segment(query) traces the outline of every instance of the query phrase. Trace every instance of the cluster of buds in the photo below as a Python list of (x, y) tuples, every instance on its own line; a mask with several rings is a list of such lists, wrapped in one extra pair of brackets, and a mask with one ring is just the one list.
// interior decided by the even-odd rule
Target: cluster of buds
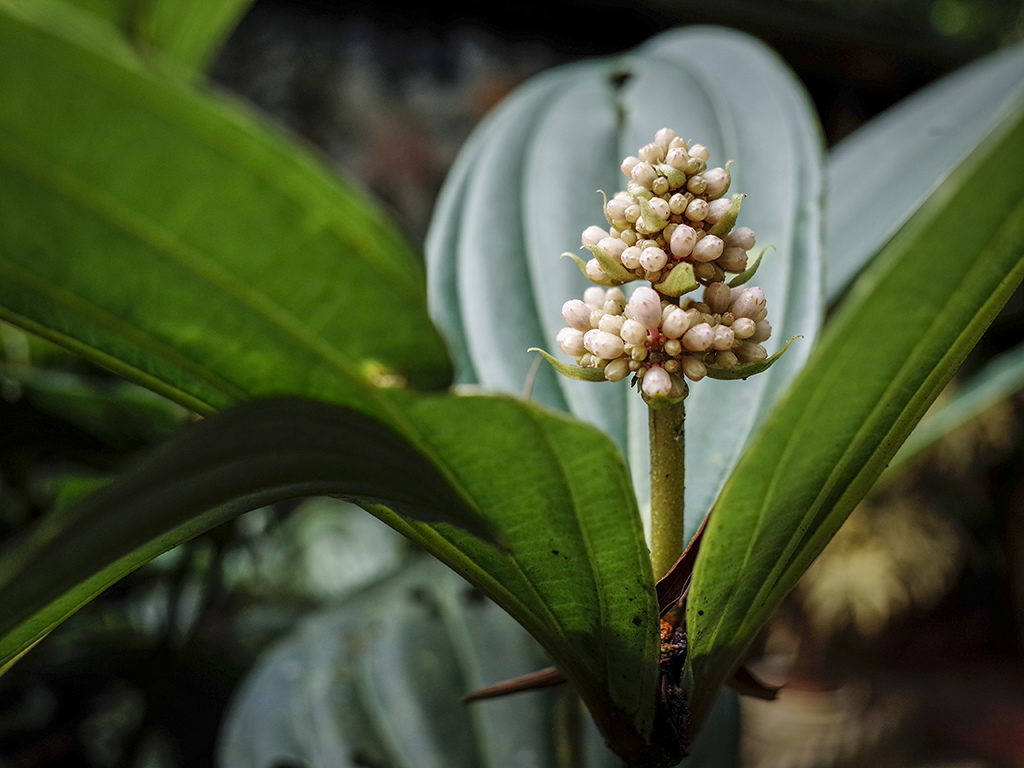
[[(567, 325), (557, 335), (557, 344), (576, 364), (566, 365), (543, 353), (561, 373), (576, 379), (619, 381), (630, 377), (652, 407), (681, 400), (688, 394), (687, 380), (745, 378), (768, 368), (788, 346), (769, 358), (762, 343), (772, 335), (762, 289), (745, 285), (756, 271), (760, 258), (748, 267), (747, 251), (754, 246), (754, 232), (744, 227), (734, 229), (743, 196), (724, 199), (731, 180), (726, 168), (707, 169), (708, 150), (700, 144), (691, 144), (667, 128), (658, 131), (653, 142), (622, 163), (622, 172), (630, 179), (625, 190), (604, 203), (610, 228), (588, 227), (582, 235), (583, 246), (595, 256), (589, 262), (570, 254), (594, 285), (587, 289), (582, 300), (574, 299), (563, 304), (562, 316)], [(629, 299), (619, 285), (643, 279), (652, 285), (635, 288)], [(704, 287), (701, 301), (685, 295)], [(726, 283), (726, 272), (737, 275)]]
[(725, 281), (726, 273), (741, 274), (747, 269), (747, 253), (754, 245), (755, 235), (748, 227), (734, 228), (743, 196), (724, 197), (732, 181), (727, 167), (707, 168), (708, 148), (677, 136), (670, 128), (659, 129), (653, 142), (640, 149), (637, 157), (626, 157), (620, 168), (629, 181), (626, 189), (604, 203), (608, 229), (593, 225), (584, 231), (581, 242), (594, 256), (588, 261), (573, 256), (588, 279), (600, 285), (614, 286), (641, 279), (651, 282), (663, 295), (678, 296), (695, 289), (699, 285)]
[(621, 289), (593, 286), (585, 292), (583, 300), (570, 300), (563, 305), (562, 316), (568, 325), (558, 333), (557, 345), (583, 369), (601, 369), (606, 380), (619, 381), (633, 375), (647, 399), (663, 396), (674, 400), (685, 396), (687, 389), (686, 379), (697, 382), (710, 374), (717, 378), (734, 378), (733, 372), (764, 362), (768, 356), (761, 343), (770, 337), (771, 327), (766, 318), (765, 298), (760, 288), (742, 286), (733, 288), (720, 281), (706, 287), (700, 303), (688, 297), (677, 304), (664, 298), (651, 288), (639, 286), (627, 302)]

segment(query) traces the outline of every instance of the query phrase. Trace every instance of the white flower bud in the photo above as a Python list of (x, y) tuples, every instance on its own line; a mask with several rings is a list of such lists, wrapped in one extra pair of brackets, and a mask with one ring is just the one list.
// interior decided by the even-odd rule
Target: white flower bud
[(750, 342), (759, 343), (765, 341), (770, 338), (772, 332), (772, 328), (770, 324), (767, 320), (763, 320), (756, 323), (754, 334), (748, 338)]
[[(620, 304), (624, 308), (627, 301), (624, 293), (620, 287), (612, 287), (607, 289), (605, 296), (605, 302), (612, 301)], [(618, 313), (621, 313), (621, 308)]]
[(624, 299), (615, 298), (609, 295), (606, 298), (605, 304), (602, 308), (605, 313), (613, 316), (622, 314), (626, 303)]
[(620, 166), (621, 171), (627, 178), (631, 176), (631, 173), (636, 164), (640, 162), (638, 157), (630, 156), (623, 160)]
[(627, 305), (627, 314), (649, 329), (657, 328), (661, 320), (661, 303), (659, 295), (653, 289), (641, 286), (635, 290)]
[(591, 310), (590, 317), (590, 328), (597, 328), (599, 324), (601, 319), (605, 316), (605, 312), (601, 309), (595, 309)]
[(648, 330), (643, 324), (634, 319), (626, 319), (623, 323), (619, 332), (622, 339), (627, 343), (634, 345), (644, 344), (648, 338)]
[(706, 163), (709, 157), (709, 151), (703, 144), (694, 144), (689, 147), (689, 154), (691, 158), (697, 158)]
[(620, 314), (605, 314), (599, 321), (597, 328), (602, 331), (614, 334), (618, 336), (626, 319)]
[(652, 190), (655, 195), (664, 195), (669, 189), (669, 182), (667, 178), (659, 175), (652, 184)]
[(609, 233), (605, 230), (598, 226), (594, 225), (583, 231), (582, 238), (582, 244), (585, 246), (590, 246), (597, 245), (603, 238), (607, 238)]
[(724, 198), (720, 198), (710, 202), (708, 213), (704, 220), (712, 224), (716, 223), (731, 210), (732, 205), (732, 201)]
[(573, 299), (564, 303), (562, 309), (562, 318), (569, 326), (582, 332), (588, 331), (591, 327), (590, 322), (590, 316), (591, 308), (587, 306), (584, 302), (578, 299)]
[(556, 342), (561, 350), (566, 354), (572, 357), (578, 358), (585, 353), (585, 349), (583, 341), (583, 332), (575, 328), (565, 327), (560, 330), (556, 338)]
[(738, 273), (742, 272), (746, 269), (748, 260), (746, 252), (740, 248), (736, 247), (725, 247), (722, 254), (717, 260), (718, 266), (727, 272)]
[(684, 171), (690, 158), (686, 149), (682, 147), (678, 147), (669, 149), (666, 155), (666, 163), (677, 170)]
[(682, 343), (685, 348), (690, 351), (704, 351), (710, 349), (714, 336), (714, 332), (711, 326), (706, 323), (699, 323), (686, 331), (682, 338)]
[(665, 335), (672, 339), (679, 339), (689, 329), (690, 323), (690, 316), (684, 311), (675, 306), (664, 319), (662, 329)]
[(669, 339), (664, 343), (663, 348), (666, 354), (672, 357), (675, 357), (681, 354), (683, 350), (681, 342), (677, 339)]
[(727, 245), (731, 247), (737, 247), (747, 251), (754, 247), (756, 239), (753, 231), (748, 227), (739, 227), (731, 232), (726, 238)]
[(674, 256), (681, 258), (689, 255), (697, 241), (696, 232), (692, 227), (684, 224), (676, 227), (672, 234), (670, 241), (670, 248)]
[[(732, 290), (726, 283), (720, 282), (710, 283), (705, 289), (704, 294), (704, 301), (714, 314), (723, 314), (728, 310), (731, 300)], [(703, 238), (706, 240), (710, 236)]]
[(607, 217), (612, 220), (625, 220), (625, 212), (631, 203), (627, 199), (616, 197), (608, 201), (605, 207), (605, 212)]
[(762, 289), (758, 287), (742, 286), (734, 290), (731, 310), (735, 318), (744, 317), (755, 319), (766, 308), (766, 300)]
[(585, 269), (587, 278), (594, 282), (600, 283), (608, 280), (607, 275), (601, 267), (599, 263), (596, 259), (592, 259), (587, 262)]
[(663, 127), (656, 132), (654, 142), (666, 150), (669, 148), (673, 140), (677, 138), (675, 131), (667, 127)]
[(733, 322), (731, 327), (737, 339), (749, 339), (756, 332), (756, 324), (752, 319), (745, 317), (738, 317)]
[(715, 235), (707, 235), (694, 245), (692, 253), (694, 259), (701, 262), (708, 262), (716, 260), (723, 253), (724, 247), (723, 241)]
[(623, 341), (618, 335), (594, 329), (583, 334), (583, 341), (585, 348), (598, 358), (607, 360), (611, 360), (621, 356), (624, 351)]
[(670, 212), (675, 215), (682, 215), (686, 208), (690, 200), (683, 193), (674, 193), (669, 200), (669, 204)]
[(659, 395), (668, 396), (672, 389), (672, 382), (670, 374), (662, 368), (658, 366), (652, 366), (644, 375), (642, 381), (642, 392), (649, 397), (654, 397)]
[(662, 162), (665, 158), (666, 148), (656, 143), (651, 143), (642, 147), (638, 153), (639, 159), (652, 165), (652, 166)]
[(634, 245), (626, 248), (621, 255), (620, 259), (624, 267), (631, 270), (639, 268), (642, 251), (639, 247)]
[(605, 376), (606, 380), (615, 382), (620, 381), (627, 377), (630, 373), (629, 361), (624, 358), (620, 358), (611, 361), (604, 369)]
[(602, 308), (606, 299), (606, 293), (605, 289), (598, 286), (590, 286), (584, 291), (583, 298), (583, 302), (591, 309), (598, 309)]
[(686, 190), (696, 195), (704, 194), (707, 184), (702, 174), (698, 174), (690, 177), (687, 182), (686, 186)]
[(684, 216), (691, 221), (703, 221), (706, 217), (709, 210), (709, 203), (702, 199), (698, 198), (691, 201), (684, 212)]
[(693, 381), (698, 381), (705, 377), (707, 373), (707, 369), (703, 362), (691, 356), (685, 356), (682, 360), (682, 369), (684, 376)]
[(670, 217), (671, 212), (669, 203), (660, 197), (654, 197), (649, 202), (650, 207), (659, 218), (666, 220)]
[(705, 171), (702, 175), (706, 183), (704, 194), (711, 198), (719, 198), (727, 191), (730, 181), (730, 177), (728, 173), (724, 168), (717, 167)]
[(627, 222), (635, 224), (640, 218), (641, 210), (638, 204), (632, 204), (626, 207), (625, 218)]
[(602, 250), (614, 259), (619, 259), (622, 253), (627, 246), (620, 239), (613, 237), (606, 236), (597, 243), (597, 247)]
[(746, 364), (760, 362), (767, 358), (767, 353), (764, 347), (755, 343), (745, 342), (733, 349), (739, 361)]
[(719, 351), (729, 349), (733, 346), (734, 338), (734, 332), (729, 326), (719, 325), (713, 329), (714, 336), (712, 342), (712, 348)]
[(650, 163), (640, 161), (634, 165), (630, 173), (630, 178), (637, 184), (649, 190), (654, 181), (659, 176)]
[(659, 248), (652, 247), (642, 251), (639, 261), (640, 266), (649, 272), (655, 272), (660, 270), (667, 264), (667, 254)]

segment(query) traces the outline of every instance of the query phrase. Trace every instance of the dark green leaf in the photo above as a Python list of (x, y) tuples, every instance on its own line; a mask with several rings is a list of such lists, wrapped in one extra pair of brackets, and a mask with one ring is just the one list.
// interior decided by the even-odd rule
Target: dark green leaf
[[(694, 703), (698, 720), (754, 636), (877, 477), (1024, 276), (1024, 112), (1018, 111), (958, 168), (892, 240), (854, 287), (796, 383), (759, 433), (724, 488), (706, 531), (696, 566), (687, 615), (690, 638)], [(962, 201), (977, 196), (985, 201), (972, 209), (969, 227), (963, 226)]]

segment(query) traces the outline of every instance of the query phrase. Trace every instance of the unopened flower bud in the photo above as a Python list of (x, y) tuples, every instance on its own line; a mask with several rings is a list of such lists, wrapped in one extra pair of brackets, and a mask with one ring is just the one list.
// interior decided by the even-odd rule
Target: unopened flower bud
[(758, 287), (742, 286), (734, 290), (731, 312), (736, 317), (744, 317), (755, 319), (766, 308), (766, 300), (762, 289)]
[(605, 379), (613, 382), (620, 381), (627, 377), (630, 373), (629, 361), (624, 358), (619, 358), (611, 361), (604, 369)]
[(759, 343), (767, 340), (771, 336), (772, 330), (770, 323), (766, 320), (761, 321), (756, 323), (754, 334), (749, 337), (749, 341)]
[(583, 339), (583, 332), (575, 328), (565, 327), (560, 330), (556, 338), (556, 342), (561, 350), (566, 354), (572, 357), (579, 357), (585, 353), (585, 349)]
[(706, 163), (709, 157), (709, 151), (703, 144), (692, 144), (689, 149), (689, 155), (694, 158), (697, 158)]
[(673, 168), (680, 171), (685, 172), (686, 167), (690, 159), (686, 149), (681, 147), (669, 149), (666, 155), (666, 163)]
[(654, 366), (647, 370), (642, 379), (642, 392), (649, 397), (664, 396), (668, 396), (672, 389), (672, 382), (670, 374), (661, 367)]
[(602, 331), (614, 334), (618, 336), (626, 319), (620, 314), (604, 314), (599, 320), (597, 328)]
[(600, 227), (595, 225), (593, 225), (584, 230), (582, 237), (582, 244), (585, 246), (592, 246), (596, 245), (604, 238), (608, 238), (608, 232)]
[(754, 232), (748, 227), (740, 227), (733, 230), (726, 238), (726, 242), (729, 247), (737, 247), (747, 251), (754, 247), (756, 238)]
[(684, 376), (693, 381), (698, 381), (705, 377), (707, 373), (707, 369), (703, 362), (691, 356), (687, 356), (682, 359), (682, 369)]
[(608, 281), (608, 277), (596, 259), (592, 259), (587, 262), (585, 269), (587, 278), (596, 283), (604, 283)]
[(670, 242), (670, 248), (674, 256), (681, 258), (689, 255), (692, 251), (697, 241), (696, 231), (690, 226), (684, 224), (676, 227), (672, 234)]
[(627, 178), (631, 176), (631, 173), (636, 164), (640, 162), (639, 158), (632, 156), (627, 156), (622, 162), (620, 166), (620, 170)]
[(682, 343), (685, 348), (690, 351), (704, 351), (710, 348), (714, 337), (714, 331), (708, 323), (699, 323), (686, 331), (682, 338)]
[(673, 140), (677, 138), (677, 134), (671, 128), (663, 127), (656, 132), (654, 142), (666, 150), (668, 150), (671, 145)]
[(734, 333), (730, 327), (722, 325), (718, 325), (713, 330), (714, 334), (711, 347), (718, 351), (730, 349), (733, 345), (734, 339)]
[(690, 177), (687, 182), (686, 186), (686, 190), (696, 195), (704, 194), (707, 185), (703, 175), (698, 174)]
[(619, 332), (622, 339), (627, 343), (634, 345), (639, 345), (645, 343), (648, 337), (648, 330), (643, 324), (636, 320), (631, 319), (625, 319)]
[(642, 146), (638, 153), (640, 160), (648, 163), (653, 166), (661, 162), (665, 159), (666, 149), (655, 142)]
[(591, 309), (598, 309), (603, 307), (606, 297), (606, 293), (605, 289), (598, 286), (590, 286), (584, 291), (583, 298), (583, 302)]
[(665, 335), (671, 339), (678, 339), (689, 329), (690, 323), (690, 317), (686, 312), (675, 306), (664, 318), (662, 329)]
[(704, 301), (714, 314), (721, 314), (727, 311), (729, 307), (732, 293), (730, 288), (726, 283), (716, 282), (708, 285), (704, 292)]
[(640, 265), (640, 257), (643, 251), (639, 247), (634, 245), (626, 248), (623, 252), (620, 258), (624, 267), (631, 270), (637, 269)]
[(653, 289), (646, 287), (639, 287), (634, 292), (627, 305), (627, 314), (649, 329), (657, 328), (661, 320), (661, 304), (659, 295)]
[(732, 201), (724, 198), (720, 198), (714, 200), (709, 203), (709, 209), (704, 221), (714, 224), (729, 212), (732, 206)]
[(739, 273), (744, 271), (747, 267), (748, 257), (746, 252), (740, 248), (736, 247), (725, 247), (721, 256), (717, 259), (717, 263), (725, 272)]
[(641, 161), (634, 165), (630, 172), (630, 176), (633, 181), (643, 187), (649, 189), (658, 175), (650, 163), (645, 162)]
[(650, 199), (649, 204), (654, 212), (659, 218), (667, 220), (670, 216), (671, 213), (669, 203), (660, 197)]
[(715, 199), (719, 199), (728, 190), (730, 182), (730, 176), (726, 169), (719, 167), (706, 170), (702, 175), (705, 181), (706, 185), (704, 193), (708, 198)]
[(620, 239), (606, 236), (598, 242), (596, 247), (598, 247), (614, 259), (619, 259), (627, 246)]
[(735, 367), (738, 363), (738, 359), (735, 353), (731, 349), (717, 352), (715, 356), (715, 363), (723, 368), (730, 369)]
[(626, 220), (626, 210), (631, 203), (626, 198), (615, 197), (608, 201), (605, 207), (606, 216), (613, 221), (620, 220)]
[(719, 238), (713, 235), (707, 235), (697, 242), (693, 248), (692, 255), (695, 260), (702, 262), (708, 262), (716, 260), (723, 253), (724, 247), (723, 241)]
[(667, 254), (659, 248), (653, 247), (642, 251), (639, 261), (640, 266), (649, 272), (655, 272), (660, 270), (667, 264)]
[(734, 320), (731, 327), (737, 339), (749, 339), (756, 332), (756, 324), (752, 319), (745, 317), (739, 317)]
[(755, 343), (745, 342), (732, 350), (740, 362), (746, 364), (760, 362), (767, 358), (767, 353), (764, 347)]
[(569, 326), (582, 332), (590, 330), (590, 316), (591, 308), (587, 306), (584, 302), (578, 299), (574, 299), (564, 303), (562, 309), (562, 318)]
[(624, 350), (622, 339), (616, 335), (595, 329), (584, 333), (583, 340), (585, 348), (591, 352), (595, 357), (606, 360), (611, 360), (620, 357)]
[(691, 221), (703, 221), (709, 210), (709, 205), (707, 201), (698, 198), (691, 201), (684, 212), (684, 216)]

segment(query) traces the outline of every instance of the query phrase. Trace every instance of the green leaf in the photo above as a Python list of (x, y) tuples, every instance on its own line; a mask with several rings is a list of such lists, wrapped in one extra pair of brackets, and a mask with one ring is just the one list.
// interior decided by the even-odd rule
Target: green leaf
[[(698, 721), (758, 630), (861, 499), (1024, 276), (1024, 111), (1018, 111), (959, 167), (890, 242), (854, 287), (797, 381), (759, 433), (727, 483), (709, 521), (698, 558), (687, 613), (690, 642), (693, 703)], [(974, 209), (969, 227), (962, 226), (963, 199), (978, 195), (986, 201)]]
[(221, 45), (251, 4), (253, 0), (220, 0), (213, 2), (206, 0), (64, 0), (67, 4), (99, 16), (118, 27), (130, 42), (144, 54), (154, 50), (189, 69), (201, 71), (205, 69)]
[[(9, 546), (0, 559), (0, 602), (6, 607), (0, 618), (0, 668), (110, 584), (161, 553), (235, 515), (272, 502), (304, 495), (330, 494), (365, 503), (387, 502), (396, 509), (422, 519), (451, 521), (492, 538), (494, 529), (454, 489), (434, 465), (389, 429), (359, 413), (321, 403), (291, 399), (244, 404), (190, 428), (175, 441), (164, 444), (117, 481), (37, 527), (28, 538)], [(400, 474), (404, 481), (397, 485), (393, 479)]]
[(382, 211), (284, 138), (236, 108), (151, 73), (109, 29), (84, 15), (72, 25), (68, 9), (60, 11), (65, 23), (52, 29), (48, 23), (57, 5), (3, 1), (0, 5), (0, 45), (6, 64), (0, 68), (0, 229), (0, 317), (59, 343), (196, 410), (207, 411), (253, 396), (294, 393), (381, 410), (372, 382), (408, 383), (426, 388), (444, 386), (451, 376), (446, 347), (428, 319), (419, 259)]
[(830, 157), (826, 232), (827, 236), (826, 295), (832, 303), (866, 264), (976, 147), (990, 140), (1005, 118), (1024, 103), (1024, 45), (1018, 45), (993, 54), (946, 77), (895, 106), (837, 145)]
[[(758, 274), (777, 339), (802, 334), (807, 338), (767, 373), (743, 383), (703, 381), (693, 387), (687, 410), (688, 530), (698, 525), (761, 416), (807, 357), (820, 319), (822, 146), (819, 129), (805, 92), (775, 54), (750, 37), (727, 30), (693, 27), (664, 33), (625, 55), (563, 67), (537, 78), (516, 91), (484, 121), (464, 147), (442, 191), (427, 241), (431, 310), (455, 350), (459, 381), (511, 393), (521, 392), (531, 373), (530, 347), (550, 348), (562, 323), (559, 310), (566, 300), (580, 297), (588, 284), (578, 270), (557, 257), (568, 248), (577, 248), (584, 228), (604, 222), (599, 189), (611, 194), (626, 185), (618, 166), (665, 125), (710, 147), (713, 165), (733, 159), (731, 191), (747, 193), (740, 222), (754, 229), (761, 245), (774, 244), (778, 254)], [(625, 383), (598, 386), (567, 380), (546, 369), (538, 374), (531, 396), (550, 407), (571, 412), (606, 431), (627, 455), (642, 508), (648, 506), (649, 470), (646, 405)], [(711, 433), (716, 434), (713, 451), (707, 449)]]

